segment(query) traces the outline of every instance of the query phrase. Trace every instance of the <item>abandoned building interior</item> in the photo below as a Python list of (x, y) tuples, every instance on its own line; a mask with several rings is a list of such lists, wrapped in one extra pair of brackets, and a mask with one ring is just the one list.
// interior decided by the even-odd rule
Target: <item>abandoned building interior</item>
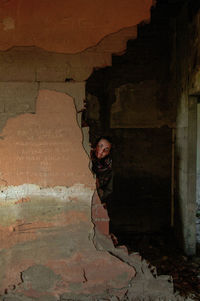
[[(107, 301), (169, 301), (200, 300), (200, 236), (200, 0), (57, 0), (0, 0), (0, 7), (0, 235), (0, 301), (7, 301)], [(145, 257), (146, 251), (152, 243), (152, 239), (158, 243), (167, 239), (177, 254), (182, 254), (184, 260), (196, 258), (197, 275), (196, 294), (186, 296), (175, 290), (172, 276), (160, 274)], [(103, 206), (96, 190), (96, 180), (91, 170), (90, 150), (100, 136), (112, 137), (113, 183), (113, 194), (107, 208)]]

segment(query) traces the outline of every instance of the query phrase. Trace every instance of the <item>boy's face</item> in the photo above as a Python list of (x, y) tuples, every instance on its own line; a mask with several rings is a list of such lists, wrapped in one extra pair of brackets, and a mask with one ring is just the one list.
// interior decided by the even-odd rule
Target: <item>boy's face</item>
[(98, 143), (96, 147), (95, 153), (97, 158), (99, 159), (103, 159), (104, 158), (110, 153), (111, 147), (111, 143), (105, 139), (101, 139)]

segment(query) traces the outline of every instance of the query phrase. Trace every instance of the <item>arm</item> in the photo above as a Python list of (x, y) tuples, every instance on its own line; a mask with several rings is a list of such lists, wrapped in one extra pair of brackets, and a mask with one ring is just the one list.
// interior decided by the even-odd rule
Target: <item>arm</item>
[(101, 179), (97, 179), (97, 191), (99, 196), (101, 200), (102, 203), (107, 202), (113, 191), (113, 173), (111, 172), (108, 177), (107, 175), (105, 180), (105, 178)]

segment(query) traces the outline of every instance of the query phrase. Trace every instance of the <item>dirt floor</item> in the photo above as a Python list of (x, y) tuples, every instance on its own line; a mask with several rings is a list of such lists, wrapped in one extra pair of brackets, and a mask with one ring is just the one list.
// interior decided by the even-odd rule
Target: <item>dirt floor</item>
[(200, 254), (194, 257), (186, 257), (178, 246), (174, 238), (173, 234), (168, 231), (165, 233), (151, 233), (147, 234), (125, 233), (115, 233), (116, 237), (117, 235), (119, 245), (126, 245), (130, 253), (135, 252), (139, 252), (149, 263), (157, 268), (158, 275), (172, 275), (174, 282), (175, 293), (177, 290), (181, 295), (186, 297), (190, 297), (195, 300), (200, 300)]

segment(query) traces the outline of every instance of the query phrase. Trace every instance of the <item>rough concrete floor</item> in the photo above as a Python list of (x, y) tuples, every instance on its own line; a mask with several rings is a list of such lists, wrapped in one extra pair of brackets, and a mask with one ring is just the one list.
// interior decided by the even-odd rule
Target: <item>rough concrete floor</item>
[(115, 233), (117, 235), (119, 244), (123, 244), (127, 246), (129, 253), (134, 252), (139, 252), (142, 256), (144, 258), (157, 268), (158, 275), (172, 275), (173, 278), (175, 291), (179, 292), (182, 296), (191, 298), (194, 300), (200, 300), (200, 252), (194, 257), (186, 257), (178, 246), (176, 241), (173, 235), (169, 230), (164, 233), (150, 233), (146, 234), (130, 233), (121, 232)]

